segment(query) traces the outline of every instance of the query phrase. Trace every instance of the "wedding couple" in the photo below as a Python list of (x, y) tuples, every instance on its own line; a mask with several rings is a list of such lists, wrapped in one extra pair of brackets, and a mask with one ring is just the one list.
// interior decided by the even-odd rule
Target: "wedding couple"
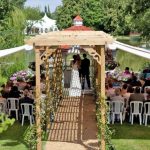
[(81, 81), (82, 83), (82, 89), (86, 88), (85, 87), (85, 83), (86, 83), (85, 81), (87, 81), (88, 88), (90, 89), (91, 88), (90, 83), (89, 73), (90, 61), (86, 56), (86, 54), (83, 54), (83, 58), (85, 59), (81, 60), (79, 55), (77, 54), (78, 55), (73, 55), (73, 61), (71, 61), (72, 72), (71, 73), (71, 79), (69, 92), (69, 96), (73, 97), (74, 96), (81, 96)]

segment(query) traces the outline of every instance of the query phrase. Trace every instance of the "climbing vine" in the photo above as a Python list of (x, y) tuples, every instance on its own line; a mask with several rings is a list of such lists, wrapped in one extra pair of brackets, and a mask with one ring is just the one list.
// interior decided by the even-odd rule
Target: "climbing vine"
[[(113, 144), (112, 143), (111, 139), (114, 132), (108, 125), (109, 121), (108, 123), (108, 107), (105, 101), (105, 98), (101, 97), (100, 93), (97, 93), (97, 104), (96, 102), (97, 106), (97, 117), (98, 133), (98, 138), (100, 142), (101, 136), (101, 129), (104, 129), (105, 136), (104, 136), (106, 144), (106, 149), (109, 150), (115, 150), (115, 148)], [(105, 106), (105, 115), (106, 113), (105, 118), (106, 121), (105, 124), (102, 124), (101, 113), (101, 108), (104, 108)], [(99, 86), (97, 86), (97, 90), (95, 91), (100, 91), (99, 88)]]

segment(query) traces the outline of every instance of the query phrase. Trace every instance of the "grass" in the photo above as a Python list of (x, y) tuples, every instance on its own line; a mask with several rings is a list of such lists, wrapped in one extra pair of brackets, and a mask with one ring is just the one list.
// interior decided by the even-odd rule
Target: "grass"
[[(120, 123), (116, 123), (113, 125), (109, 125), (111, 129), (114, 129), (115, 131), (112, 138), (112, 142), (117, 150), (150, 150), (150, 126), (146, 126), (137, 124), (132, 125), (128, 123), (123, 123), (121, 126)], [(22, 125), (18, 122), (15, 122), (13, 126), (9, 127), (8, 130), (0, 134), (0, 150), (28, 150), (26, 143), (25, 143), (23, 138), (25, 133), (27, 129), (29, 124), (24, 124), (24, 126), (20, 126)], [(43, 150), (46, 142), (46, 141), (43, 141)]]
[(21, 123), (17, 122), (15, 122), (12, 126), (8, 128), (8, 130), (3, 132), (3, 133), (0, 134), (0, 150), (28, 150), (28, 149), (23, 139), (24, 134), (28, 126), (26, 124), (23, 126), (21, 126)]
[[(26, 150), (30, 149), (28, 148), (26, 142), (25, 144), (24, 137), (26, 132), (29, 126), (29, 121), (28, 123), (24, 123), (24, 126), (21, 126), (21, 122), (20, 124), (17, 120), (13, 125), (8, 128), (7, 131), (2, 132), (0, 135), (0, 150)], [(45, 149), (45, 147), (46, 141), (42, 141), (42, 146), (43, 148), (41, 149)]]
[(112, 125), (110, 125), (111, 128), (115, 130), (115, 132), (112, 138), (112, 142), (117, 150), (150, 150), (150, 126), (146, 126), (137, 124), (132, 125), (128, 123), (123, 123), (122, 125), (118, 124)]

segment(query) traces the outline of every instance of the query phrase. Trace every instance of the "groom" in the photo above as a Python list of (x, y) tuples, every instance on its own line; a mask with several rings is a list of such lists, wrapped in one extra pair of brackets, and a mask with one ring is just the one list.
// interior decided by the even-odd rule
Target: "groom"
[(81, 72), (83, 80), (82, 87), (82, 89), (86, 88), (84, 87), (85, 83), (85, 77), (86, 79), (89, 90), (91, 88), (89, 75), (90, 73), (89, 69), (90, 65), (90, 60), (88, 59), (86, 54), (83, 54), (83, 58), (84, 58), (81, 62)]

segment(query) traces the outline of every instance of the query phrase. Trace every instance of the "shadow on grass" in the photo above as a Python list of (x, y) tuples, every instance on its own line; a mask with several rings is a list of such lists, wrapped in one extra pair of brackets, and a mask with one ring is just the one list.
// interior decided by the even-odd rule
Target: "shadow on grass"
[(13, 142), (4, 142), (6, 143), (1, 145), (3, 146), (15, 146), (21, 144), (18, 142), (11, 141)]
[(26, 150), (27, 148), (27, 146), (25, 142), (24, 141), (24, 134), (29, 125), (30, 124), (24, 124), (24, 126), (21, 126), (21, 122), (20, 124), (17, 120), (13, 125), (8, 128), (7, 130), (0, 134), (0, 144), (2, 149), (5, 149), (6, 147), (11, 149), (13, 145), (13, 149), (15, 149), (15, 148), (19, 150)]

